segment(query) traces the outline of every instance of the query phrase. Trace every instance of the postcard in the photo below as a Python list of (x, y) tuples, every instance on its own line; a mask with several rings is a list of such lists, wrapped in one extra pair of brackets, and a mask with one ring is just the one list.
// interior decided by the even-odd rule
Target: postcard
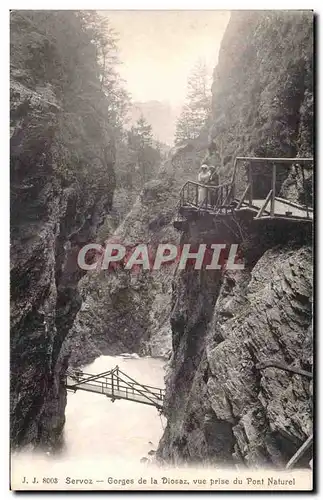
[(10, 209), (11, 213), (10, 488), (15, 491), (129, 491), (310, 491), (314, 488), (313, 426), (313, 245), (314, 223), (314, 13), (310, 10), (12, 10), (10, 17)]

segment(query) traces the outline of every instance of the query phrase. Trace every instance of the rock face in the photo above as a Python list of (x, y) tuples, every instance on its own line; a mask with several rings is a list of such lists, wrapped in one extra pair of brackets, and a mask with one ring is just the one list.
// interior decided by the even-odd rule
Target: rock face
[[(84, 364), (93, 360), (99, 349), (100, 353), (113, 355), (128, 352), (134, 352), (144, 355), (168, 357), (171, 349), (171, 335), (169, 319), (172, 279), (176, 264), (163, 265), (159, 270), (126, 270), (122, 268), (91, 271), (82, 279), (79, 286), (83, 299), (83, 304), (77, 316), (64, 348), (71, 353), (71, 364)], [(119, 242), (131, 250), (140, 243), (145, 243), (153, 256), (159, 243), (169, 243), (178, 244), (180, 235), (173, 227), (172, 222), (176, 214), (175, 206), (177, 202), (179, 188), (177, 179), (172, 176), (169, 165), (163, 165), (157, 178), (147, 183), (140, 195), (124, 220), (107, 242)], [(80, 333), (84, 339), (81, 350), (75, 350), (75, 339), (79, 338)]]
[(215, 140), (219, 162), (222, 166), (222, 175), (226, 178), (231, 177), (233, 160), (237, 156), (265, 156), (274, 157), (313, 156), (313, 13), (309, 11), (262, 11), (232, 12), (221, 44), (218, 63), (213, 73), (212, 100), (212, 124), (209, 137)]
[(288, 246), (277, 246), (266, 251), (254, 266), (238, 271), (180, 271), (175, 277), (171, 322), (173, 335), (173, 354), (168, 368), (165, 410), (168, 422), (158, 453), (159, 458), (178, 463), (183, 461), (196, 462), (203, 461), (224, 465), (238, 463), (256, 467), (272, 464), (282, 467), (312, 432), (311, 384), (308, 379), (273, 368), (262, 370), (256, 368), (257, 363), (270, 359), (312, 371), (312, 257), (310, 247), (292, 243)]
[[(77, 284), (83, 273), (77, 266), (77, 253), (81, 246), (92, 240), (112, 202), (114, 185), (113, 149), (105, 131), (92, 140), (92, 148), (88, 149), (87, 161), (92, 162), (94, 172), (99, 153), (105, 161), (104, 193), (75, 172), (84, 166), (84, 157), (76, 141), (73, 149), (68, 149), (63, 137), (73, 138), (73, 128), (67, 128), (72, 111), (53, 76), (61, 62), (56, 46), (57, 36), (52, 38), (53, 30), (61, 28), (61, 22), (70, 22), (70, 28), (81, 29), (74, 13), (55, 13), (49, 20), (45, 12), (23, 13), (16, 11), (12, 20), (11, 97), (11, 440), (13, 447), (27, 445), (53, 448), (59, 445), (64, 421), (66, 390), (63, 385), (66, 361), (61, 355), (61, 347), (81, 304), (81, 299), (77, 291)], [(48, 67), (43, 75), (40, 62), (47, 50), (52, 51), (47, 63), (58, 66)], [(86, 129), (86, 123), (80, 109), (72, 116)], [(74, 154), (79, 155), (77, 164), (70, 159)], [(64, 47), (67, 52), (70, 48), (68, 44)], [(30, 22), (34, 28), (30, 33)]]
[[(312, 432), (312, 383), (310, 379), (275, 368), (257, 369), (257, 363), (270, 359), (312, 371), (312, 278), (311, 229), (303, 231), (296, 227), (279, 227), (272, 234), (270, 228), (244, 227), (246, 239), (242, 244), (246, 266), (243, 271), (176, 271), (174, 277), (171, 319), (172, 333), (172, 356), (167, 371), (165, 410), (168, 422), (157, 452), (158, 460), (175, 463), (202, 462), (217, 465), (259, 467), (270, 466), (283, 467)], [(312, 90), (312, 12), (237, 12), (232, 14), (220, 50), (219, 63), (214, 72), (213, 95), (213, 122), (209, 138), (215, 142), (221, 178), (230, 179), (234, 156), (312, 156), (313, 97)], [(202, 221), (189, 221), (180, 241), (193, 244), (204, 243), (206, 235), (216, 243), (224, 234), (210, 227), (206, 233)], [(289, 189), (299, 195), (297, 182), (292, 175), (286, 180)], [(308, 455), (300, 465), (308, 466)]]
[[(83, 301), (81, 309), (77, 315), (72, 329), (64, 345), (64, 351), (70, 358), (70, 363), (74, 365), (86, 364), (92, 361), (100, 354), (114, 355), (126, 352), (131, 352), (168, 359), (171, 351), (171, 326), (169, 320), (171, 306), (172, 282), (176, 266), (175, 262), (161, 266), (160, 270), (135, 272), (118, 269), (114, 271), (91, 271), (79, 282), (79, 288)], [(197, 140), (191, 141), (182, 148), (173, 148), (166, 160), (161, 162), (155, 178), (145, 184), (143, 189), (123, 221), (115, 231), (108, 231), (104, 235), (104, 227), (101, 228), (99, 242), (103, 245), (107, 242), (118, 242), (130, 249), (142, 242), (148, 245), (153, 259), (158, 244), (165, 243), (179, 244), (180, 234), (173, 228), (173, 222), (178, 216), (178, 204), (181, 186), (188, 180), (197, 179), (198, 173), (202, 158), (206, 154), (207, 137), (203, 136)]]

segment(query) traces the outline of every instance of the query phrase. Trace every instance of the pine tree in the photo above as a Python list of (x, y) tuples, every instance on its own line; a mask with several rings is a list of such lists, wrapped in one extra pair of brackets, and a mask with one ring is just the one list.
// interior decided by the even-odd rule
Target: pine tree
[(100, 89), (106, 95), (108, 104), (105, 115), (108, 120), (121, 135), (122, 129), (130, 102), (130, 98), (124, 87), (124, 82), (117, 71), (117, 67), (120, 63), (117, 44), (118, 40), (117, 34), (111, 26), (108, 18), (100, 15), (95, 11), (79, 11), (79, 14), (82, 18), (89, 33), (96, 48), (96, 56), (99, 68)]
[(186, 101), (183, 107), (181, 114), (177, 120), (175, 138), (175, 143), (177, 144), (190, 139), (194, 139), (198, 137), (205, 126), (207, 125), (211, 110), (211, 97), (208, 70), (206, 64), (199, 60), (193, 69), (191, 74), (188, 80)]
[[(127, 96), (116, 68), (117, 60), (117, 39), (107, 20), (93, 11), (12, 11), (11, 16), (11, 75), (29, 88), (41, 88), (54, 94), (60, 110), (56, 115), (57, 124), (53, 133), (52, 153), (54, 169), (68, 181), (75, 179), (84, 183), (87, 189), (95, 188), (105, 190), (105, 183), (112, 185), (114, 181), (115, 142), (121, 130), (127, 104)], [(30, 136), (33, 141), (35, 134), (42, 135), (41, 129)]]
[(133, 151), (135, 164), (140, 176), (141, 184), (145, 183), (151, 177), (153, 168), (160, 158), (160, 153), (157, 149), (153, 147), (153, 140), (152, 127), (145, 119), (142, 114), (135, 124), (128, 133), (128, 142), (129, 148)]
[(136, 125), (131, 128), (131, 131), (134, 137), (138, 142), (139, 147), (143, 148), (146, 146), (151, 146), (153, 138), (151, 125), (147, 122), (143, 115), (141, 113), (141, 115), (138, 120), (137, 119)]

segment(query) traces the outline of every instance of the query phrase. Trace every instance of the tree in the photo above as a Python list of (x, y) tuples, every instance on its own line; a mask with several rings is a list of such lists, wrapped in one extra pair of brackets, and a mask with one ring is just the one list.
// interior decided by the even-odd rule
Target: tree
[(146, 146), (151, 146), (153, 141), (152, 128), (150, 124), (146, 120), (142, 114), (137, 121), (135, 126), (132, 126), (131, 129), (132, 139), (137, 142), (138, 148), (142, 148), (142, 149)]
[(188, 80), (186, 101), (183, 107), (181, 114), (177, 120), (175, 136), (175, 145), (186, 140), (194, 139), (198, 137), (203, 129), (207, 124), (210, 116), (211, 108), (211, 103), (210, 80), (206, 64), (199, 60), (193, 69), (191, 74)]
[(108, 120), (121, 135), (122, 129), (130, 103), (130, 98), (128, 93), (124, 87), (124, 81), (117, 72), (116, 68), (120, 63), (117, 44), (118, 40), (117, 34), (111, 26), (108, 18), (98, 14), (96, 11), (81, 11), (77, 14), (82, 18), (92, 42), (95, 46), (96, 50), (96, 57), (99, 69), (100, 88), (107, 98), (108, 107), (105, 111)]
[[(116, 35), (109, 25), (109, 21), (93, 11), (12, 11), (11, 16), (11, 68), (12, 76), (18, 78), (20, 82), (30, 89), (42, 89), (41, 93), (52, 94), (58, 110), (55, 115), (51, 147), (52, 161), (47, 161), (46, 166), (52, 164), (56, 172), (68, 182), (75, 180), (84, 185), (84, 189), (96, 189), (106, 192), (112, 192), (114, 184), (115, 143), (122, 130), (127, 104), (127, 96), (116, 68), (118, 63)], [(41, 128), (30, 135), (30, 142), (38, 140), (42, 132)]]
[(135, 124), (128, 133), (128, 145), (131, 151), (133, 152), (135, 169), (137, 169), (139, 173), (141, 184), (145, 183), (151, 177), (154, 165), (160, 160), (160, 152), (153, 145), (153, 139), (152, 128), (142, 114)]

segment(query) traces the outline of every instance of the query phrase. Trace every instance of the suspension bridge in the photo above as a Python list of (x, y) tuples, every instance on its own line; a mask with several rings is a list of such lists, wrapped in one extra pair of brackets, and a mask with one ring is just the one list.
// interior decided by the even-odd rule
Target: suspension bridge
[(114, 401), (118, 399), (122, 399), (156, 407), (160, 411), (162, 410), (165, 393), (164, 389), (142, 384), (130, 377), (117, 366), (108, 371), (98, 374), (91, 374), (80, 371), (68, 372), (67, 375), (65, 385), (68, 390), (73, 391), (81, 390), (104, 395)]

